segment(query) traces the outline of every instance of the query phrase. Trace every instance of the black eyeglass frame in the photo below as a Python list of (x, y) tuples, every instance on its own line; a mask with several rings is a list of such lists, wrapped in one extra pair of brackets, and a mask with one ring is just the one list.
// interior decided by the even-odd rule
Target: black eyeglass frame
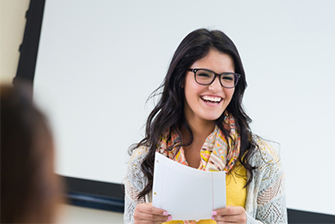
[[(211, 85), (213, 83), (217, 76), (219, 76), (219, 81), (222, 87), (227, 88), (234, 88), (237, 84), (241, 75), (241, 74), (230, 72), (224, 72), (219, 74), (214, 72), (214, 71), (208, 69), (202, 68), (200, 68), (194, 69), (191, 68), (187, 70), (190, 71), (194, 73), (194, 78), (197, 83), (201, 85)], [(213, 80), (209, 83), (207, 84), (199, 83), (196, 78), (196, 72), (200, 70), (204, 70), (210, 72), (211, 72), (215, 75), (214, 76)], [(232, 74), (236, 77), (235, 78), (234, 86), (231, 87), (227, 87), (222, 84), (221, 79), (221, 75), (226, 75), (228, 74)]]

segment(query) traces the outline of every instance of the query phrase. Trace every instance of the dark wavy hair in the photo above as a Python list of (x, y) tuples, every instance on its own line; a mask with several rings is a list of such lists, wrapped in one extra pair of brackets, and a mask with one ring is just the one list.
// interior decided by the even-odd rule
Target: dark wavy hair
[[(190, 145), (193, 140), (193, 134), (184, 116), (184, 89), (182, 88), (187, 70), (195, 62), (205, 57), (211, 49), (215, 49), (232, 57), (235, 65), (235, 72), (241, 74), (240, 79), (236, 87), (230, 104), (227, 106), (226, 111), (234, 116), (236, 122), (236, 126), (241, 138), (241, 144), (239, 160), (246, 169), (249, 175), (246, 186), (251, 182), (253, 175), (252, 170), (256, 168), (251, 166), (249, 161), (257, 146), (253, 139), (249, 124), (251, 120), (244, 111), (242, 107), (242, 100), (244, 92), (247, 86), (244, 69), (237, 48), (229, 37), (222, 32), (218, 30), (197, 29), (186, 36), (179, 45), (174, 54), (164, 81), (151, 95), (149, 98), (161, 94), (161, 98), (150, 114), (147, 120), (145, 138), (133, 147), (131, 151), (140, 146), (144, 145), (149, 148), (149, 152), (142, 163), (141, 168), (143, 172), (148, 179), (148, 183), (138, 195), (138, 198), (143, 197), (152, 190), (153, 182), (154, 157), (161, 135), (167, 130), (179, 130), (183, 126), (190, 132), (191, 140), (183, 145)], [(226, 130), (223, 125), (224, 117), (224, 113), (216, 120), (216, 124), (228, 139), (230, 130)]]

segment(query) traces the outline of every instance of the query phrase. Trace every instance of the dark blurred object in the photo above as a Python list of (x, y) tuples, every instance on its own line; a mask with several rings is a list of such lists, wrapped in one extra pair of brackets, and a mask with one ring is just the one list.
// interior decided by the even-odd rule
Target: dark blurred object
[(61, 195), (61, 185), (59, 177), (54, 172), (54, 147), (52, 135), (45, 117), (41, 111), (32, 103), (31, 90), (31, 86), (23, 83), (17, 83), (15, 87), (3, 85), (0, 86), (1, 106), (1, 208), (1, 223), (51, 223), (56, 221), (56, 214), (57, 207), (62, 200)]

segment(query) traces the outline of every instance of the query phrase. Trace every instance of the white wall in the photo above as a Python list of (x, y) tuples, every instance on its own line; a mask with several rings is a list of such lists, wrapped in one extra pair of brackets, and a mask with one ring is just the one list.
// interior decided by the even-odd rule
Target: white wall
[[(16, 73), (19, 56), (19, 46), (22, 42), (25, 25), (25, 13), (29, 6), (29, 0), (0, 0), (0, 52), (0, 84), (7, 84), (11, 83)], [(120, 213), (104, 211), (79, 207), (68, 205), (63, 205), (59, 217), (59, 223), (111, 223), (119, 224), (123, 223), (123, 215)]]

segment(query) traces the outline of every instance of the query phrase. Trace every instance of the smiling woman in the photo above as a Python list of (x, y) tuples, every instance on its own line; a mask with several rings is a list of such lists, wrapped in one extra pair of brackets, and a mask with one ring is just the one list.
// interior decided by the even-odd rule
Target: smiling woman
[[(239, 54), (233, 42), (223, 32), (216, 30), (199, 29), (188, 34), (180, 44), (173, 57), (164, 82), (160, 87), (162, 91), (160, 100), (147, 119), (145, 138), (132, 149), (132, 157), (128, 165), (128, 170), (125, 185), (125, 211), (124, 215), (125, 223), (159, 223), (163, 222), (176, 223), (219, 223), (229, 222), (234, 223), (287, 223), (287, 217), (284, 186), (284, 175), (279, 161), (279, 157), (269, 144), (251, 132), (249, 125), (251, 120), (244, 111), (241, 104), (243, 95), (247, 84), (243, 67)], [(152, 206), (153, 166), (155, 152), (159, 152), (169, 158), (190, 167), (206, 171), (227, 171), (227, 207), (214, 210), (212, 214), (212, 220), (173, 220), (173, 214), (169, 214), (164, 208), (156, 208)]]

